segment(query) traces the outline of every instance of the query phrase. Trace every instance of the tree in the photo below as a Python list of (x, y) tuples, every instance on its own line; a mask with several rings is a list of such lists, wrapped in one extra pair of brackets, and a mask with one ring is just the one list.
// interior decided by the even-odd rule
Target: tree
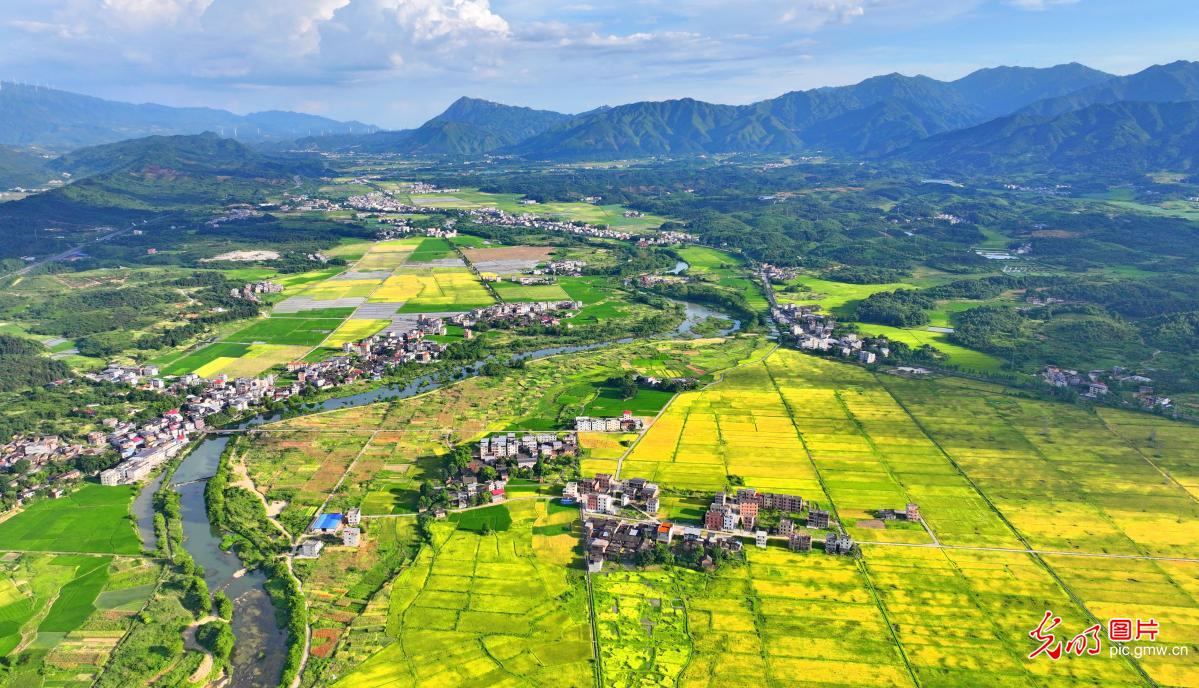
[(196, 576), (191, 576), (185, 585), (184, 605), (198, 616), (208, 613), (212, 604), (207, 585), (203, 578)]
[(219, 661), (226, 661), (231, 655), (235, 642), (235, 637), (229, 624), (225, 621), (215, 620), (204, 624), (197, 629), (196, 636), (197, 642), (210, 651)]
[(227, 621), (231, 619), (233, 615), (233, 604), (227, 594), (222, 590), (218, 590), (214, 596), (214, 610), (218, 616)]
[(632, 371), (627, 371), (620, 379), (617, 388), (623, 400), (632, 400), (638, 393), (638, 389), (636, 373)]

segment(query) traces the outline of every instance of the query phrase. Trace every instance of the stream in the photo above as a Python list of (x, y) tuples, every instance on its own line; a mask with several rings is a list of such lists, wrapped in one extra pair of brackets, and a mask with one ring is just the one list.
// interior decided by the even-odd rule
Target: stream
[[(278, 625), (274, 608), (264, 588), (266, 578), (260, 571), (246, 571), (235, 554), (220, 550), (221, 537), (211, 528), (207, 514), (204, 493), (207, 480), (216, 474), (220, 458), (229, 440), (229, 436), (209, 436), (184, 457), (172, 477), (172, 487), (180, 494), (185, 546), (197, 564), (201, 566), (210, 591), (224, 590), (234, 604), (233, 628), (236, 640), (232, 663), (232, 686), (262, 688), (277, 686), (281, 674), (287, 639), (286, 634)], [(389, 400), (404, 399), (476, 374), (485, 364), (481, 361), (463, 367), (449, 377), (450, 383), (440, 383), (428, 375), (419, 377), (403, 386), (387, 386), (323, 401), (308, 412), (343, 409)], [(135, 499), (132, 508), (143, 544), (151, 550), (155, 547), (153, 496), (165, 477), (165, 472), (143, 487)], [(711, 317), (728, 318), (724, 314), (699, 304), (680, 302), (685, 308), (685, 318), (672, 334), (680, 339), (689, 337), (694, 327)], [(531, 360), (634, 342), (634, 337), (586, 345), (553, 347), (511, 356), (510, 360)], [(281, 415), (263, 413), (233, 426), (242, 429), (280, 420)], [(731, 326), (720, 332), (720, 337), (740, 330), (741, 321), (733, 320)], [(681, 272), (689, 266), (680, 260), (674, 271)]]

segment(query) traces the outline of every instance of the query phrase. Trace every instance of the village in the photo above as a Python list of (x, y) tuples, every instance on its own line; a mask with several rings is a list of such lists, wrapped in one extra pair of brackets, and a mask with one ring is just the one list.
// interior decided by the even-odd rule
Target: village
[(781, 304), (772, 308), (772, 316), (783, 332), (791, 338), (799, 349), (814, 352), (831, 352), (847, 358), (854, 357), (861, 363), (872, 364), (891, 357), (890, 341), (885, 338), (863, 338), (854, 333), (846, 333), (839, 336), (835, 335), (836, 323), (831, 316), (821, 313), (819, 307), (813, 305)]
[[(285, 367), (294, 380), (285, 382), (270, 374), (259, 378), (230, 378), (222, 373), (208, 380), (193, 373), (174, 378), (162, 378), (157, 366), (110, 365), (100, 372), (84, 374), (83, 378), (98, 384), (116, 384), (181, 398), (181, 405), (141, 424), (106, 417), (100, 422), (104, 430), (89, 431), (86, 444), (66, 442), (56, 436), (35, 437), (17, 436), (0, 448), (0, 466), (11, 471), (16, 467), (39, 468), (50, 463), (66, 463), (80, 456), (99, 456), (112, 451), (119, 459), (114, 465), (99, 472), (100, 484), (108, 486), (137, 484), (184, 449), (195, 435), (207, 429), (206, 419), (219, 413), (236, 414), (302, 394), (307, 390), (323, 390), (356, 382), (365, 377), (376, 381), (405, 363), (427, 364), (439, 359), (447, 345), (426, 339), (426, 335), (445, 334), (446, 326), (443, 319), (421, 316), (408, 331), (390, 331), (343, 345), (344, 354), (313, 362), (295, 361)], [(62, 491), (47, 485), (27, 489), (19, 496), (23, 502), (43, 491), (57, 497)], [(53, 484), (76, 482), (84, 476), (81, 471), (71, 470), (51, 478)]]

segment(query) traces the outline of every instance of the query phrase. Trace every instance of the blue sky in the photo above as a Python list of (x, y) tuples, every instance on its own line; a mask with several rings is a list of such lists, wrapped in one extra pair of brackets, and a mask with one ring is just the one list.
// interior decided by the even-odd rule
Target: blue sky
[(896, 72), (954, 79), (980, 67), (1007, 64), (1041, 66), (1076, 61), (1115, 73), (1131, 73), (1152, 64), (1199, 57), (1199, 4), (1192, 0), (704, 0), (328, 0), (5, 0), (0, 25), (0, 78), (39, 83), (120, 100), (220, 107), (240, 112), (268, 109), (291, 109), (392, 127), (416, 126), (462, 94), (568, 112), (637, 100), (688, 97), (727, 103), (745, 103), (797, 89), (852, 83), (873, 75)]

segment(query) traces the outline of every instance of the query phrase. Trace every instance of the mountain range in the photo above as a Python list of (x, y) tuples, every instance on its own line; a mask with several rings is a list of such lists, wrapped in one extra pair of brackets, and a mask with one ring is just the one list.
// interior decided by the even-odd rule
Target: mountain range
[(337, 133), (372, 132), (378, 128), (358, 122), (341, 122), (322, 117), (294, 112), (270, 111), (241, 115), (213, 108), (179, 108), (153, 104), (130, 104), (36, 86), (2, 82), (0, 89), (0, 145), (31, 146), (60, 151), (154, 135), (195, 134), (211, 131), (249, 142), (290, 141), (317, 132)]
[[(4, 84), (0, 91), (0, 123), (16, 123), (0, 130), (0, 142), (51, 148), (89, 139), (121, 139), (163, 129), (236, 132), (241, 140), (252, 132), (255, 144), (320, 151), (431, 156), (509, 155), (541, 160), (597, 159), (730, 153), (821, 154), (845, 158), (905, 161), (938, 168), (1004, 170), (1107, 165), (1189, 170), (1195, 164), (1196, 131), (1193, 108), (1174, 105), (1199, 102), (1199, 63), (1181, 61), (1118, 77), (1075, 63), (1046, 68), (1000, 67), (979, 70), (954, 81), (896, 74), (873, 77), (854, 85), (797, 91), (747, 105), (722, 105), (691, 99), (637, 102), (573, 115), (463, 98), (415, 130), (381, 131), (356, 122), (341, 123), (309, 115), (275, 112), (240, 116), (217, 110), (122, 104), (56, 91)], [(0, 147), (0, 179), (27, 178), (36, 159)], [(49, 167), (51, 172), (64, 171), (61, 162)], [(332, 134), (305, 136), (310, 129)]]
[(1069, 168), (1080, 169), (1102, 165), (1136, 170), (1148, 167), (1188, 170), (1194, 168), (1196, 142), (1192, 108), (1172, 105), (1199, 101), (1199, 63), (1181, 61), (1118, 77), (1074, 63), (1047, 68), (1000, 67), (980, 70), (953, 81), (891, 74), (868, 79), (855, 85), (790, 92), (779, 97), (741, 106), (720, 105), (692, 99), (632, 103), (571, 116), (463, 98), (419, 129), (329, 140), (315, 137), (301, 142), (306, 147), (379, 153), (468, 156), (490, 153), (550, 160), (737, 153), (815, 154), (910, 161), (939, 168), (1000, 170)]

